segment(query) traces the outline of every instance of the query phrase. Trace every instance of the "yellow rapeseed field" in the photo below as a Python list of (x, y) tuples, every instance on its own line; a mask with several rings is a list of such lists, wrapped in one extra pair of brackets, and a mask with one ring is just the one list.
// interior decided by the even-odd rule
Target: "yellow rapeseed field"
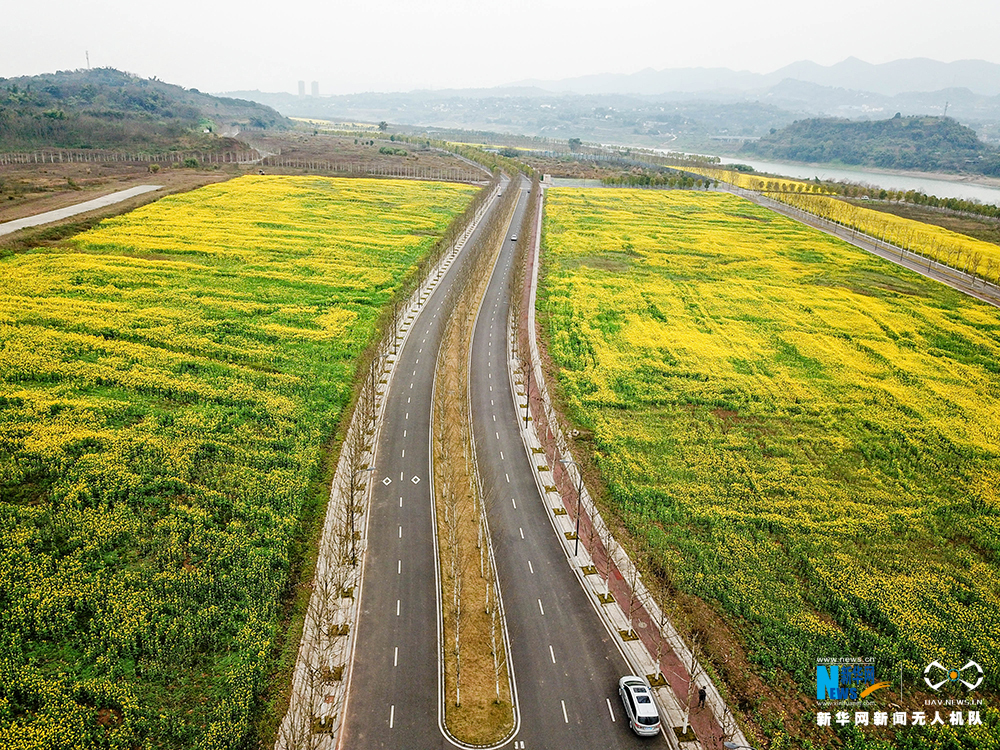
[(694, 167), (687, 170), (749, 190), (761, 192), (774, 199), (918, 254), (932, 260), (975, 275), (995, 283), (1000, 283), (1000, 247), (992, 243), (980, 240), (936, 226), (855, 205), (824, 194), (820, 185), (784, 178), (775, 178), (737, 172), (718, 168)]
[(987, 672), (986, 690), (996, 692), (1000, 655), (1000, 312), (728, 193), (554, 188), (547, 192), (540, 313), (564, 400), (575, 423), (592, 432), (594, 456), (610, 491), (610, 502), (636, 536), (648, 544), (678, 587), (717, 605), (745, 638), (750, 657), (768, 681), (789, 673), (805, 692), (813, 690), (817, 657), (874, 656), (886, 676), (904, 671), (907, 691), (917, 686), (923, 667), (935, 658), (952, 665), (974, 657)]
[(403, 181), (251, 176), (169, 197), (101, 224), (64, 247), (40, 249), (0, 259), (0, 693), (0, 748), (101, 747), (227, 748), (251, 744), (253, 712), (267, 683), (293, 534), (310, 496), (324, 441), (332, 437), (349, 394), (357, 358), (373, 337), (381, 308), (476, 191), (469, 186)]

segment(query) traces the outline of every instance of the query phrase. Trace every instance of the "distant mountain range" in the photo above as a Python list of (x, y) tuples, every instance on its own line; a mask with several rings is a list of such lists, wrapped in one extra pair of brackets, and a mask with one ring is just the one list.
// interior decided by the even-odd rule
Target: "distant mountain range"
[(592, 75), (554, 81), (526, 80), (510, 84), (513, 88), (533, 87), (552, 92), (584, 94), (633, 94), (647, 96), (681, 93), (718, 92), (761, 92), (787, 80), (891, 96), (907, 93), (964, 88), (975, 94), (991, 97), (1000, 95), (1000, 65), (979, 60), (967, 60), (945, 63), (924, 58), (904, 59), (881, 64), (872, 64), (851, 57), (835, 65), (824, 66), (808, 61), (798, 61), (766, 75), (723, 68), (680, 68), (659, 70), (647, 69), (632, 74), (616, 75)]
[(408, 128), (476, 130), (554, 140), (580, 138), (586, 141), (722, 154), (738, 152), (743, 142), (759, 139), (800, 119), (831, 117), (859, 120), (884, 120), (895, 116), (946, 116), (970, 128), (988, 145), (1000, 144), (1000, 65), (977, 60), (944, 63), (920, 58), (875, 65), (851, 58), (828, 67), (803, 60), (765, 75), (721, 68), (688, 68), (642, 71), (629, 75), (597, 75), (555, 81), (527, 80), (496, 88), (358, 94), (316, 98), (277, 93), (242, 91), (228, 94), (268, 104), (286, 115), (348, 121), (386, 122)]

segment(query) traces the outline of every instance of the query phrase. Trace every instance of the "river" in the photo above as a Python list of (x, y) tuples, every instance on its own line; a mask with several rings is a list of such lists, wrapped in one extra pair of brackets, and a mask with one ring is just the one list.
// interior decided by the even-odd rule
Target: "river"
[(747, 164), (760, 172), (767, 172), (800, 179), (811, 179), (815, 177), (835, 181), (844, 180), (857, 183), (864, 183), (895, 190), (915, 190), (941, 198), (950, 197), (979, 201), (988, 204), (1000, 205), (1000, 187), (907, 174), (906, 175), (821, 166), (759, 161), (740, 158), (722, 157), (723, 165), (735, 163)]

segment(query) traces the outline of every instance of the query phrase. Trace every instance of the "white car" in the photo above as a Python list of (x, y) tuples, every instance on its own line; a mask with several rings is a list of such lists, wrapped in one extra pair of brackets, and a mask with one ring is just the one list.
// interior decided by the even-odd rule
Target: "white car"
[(511, 241), (516, 242), (517, 240), (517, 236), (518, 235), (514, 234), (510, 237)]
[(660, 733), (660, 721), (657, 709), (649, 687), (644, 678), (632, 675), (620, 678), (619, 683), (619, 693), (632, 730), (639, 736), (652, 736)]

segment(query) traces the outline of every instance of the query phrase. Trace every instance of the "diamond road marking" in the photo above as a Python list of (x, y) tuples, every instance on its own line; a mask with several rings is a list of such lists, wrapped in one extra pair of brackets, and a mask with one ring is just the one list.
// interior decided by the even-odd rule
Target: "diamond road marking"
[(384, 478), (382, 483), (386, 486), (390, 485), (392, 481), (388, 476)]
[(414, 476), (411, 480), (411, 481), (413, 484), (417, 484), (420, 482), (420, 478), (418, 476)]

